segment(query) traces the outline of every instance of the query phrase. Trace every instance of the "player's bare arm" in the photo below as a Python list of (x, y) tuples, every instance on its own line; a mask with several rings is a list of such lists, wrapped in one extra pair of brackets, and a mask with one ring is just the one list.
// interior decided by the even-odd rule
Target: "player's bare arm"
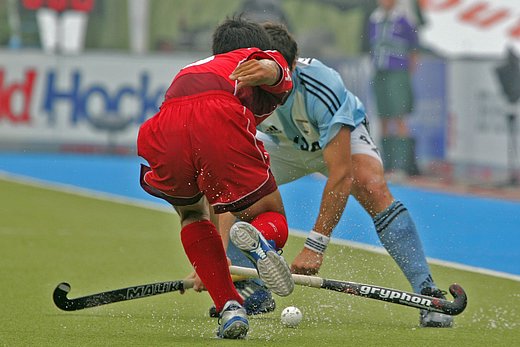
[(281, 69), (275, 61), (268, 59), (254, 60), (248, 60), (240, 64), (232, 73), (229, 77), (230, 79), (238, 81), (237, 90), (245, 86), (274, 85), (278, 83), (281, 77)]
[[(315, 247), (307, 241), (305, 246), (292, 262), (291, 269), (293, 273), (312, 275), (317, 274), (323, 261), (323, 253), (329, 238), (340, 219), (344, 211), (351, 190), (352, 182), (352, 172), (350, 142), (350, 129), (345, 125), (328, 145), (324, 148), (323, 153), (324, 160), (328, 168), (329, 174), (322, 196), (319, 213), (312, 234), (317, 237)], [(319, 241), (320, 235), (324, 235), (324, 242)]]

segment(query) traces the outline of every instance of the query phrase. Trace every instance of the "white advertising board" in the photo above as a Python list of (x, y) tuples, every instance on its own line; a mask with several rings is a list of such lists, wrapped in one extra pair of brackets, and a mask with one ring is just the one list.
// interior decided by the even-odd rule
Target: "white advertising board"
[(448, 131), (448, 159), (452, 162), (457, 163), (474, 164), (489, 167), (505, 167), (508, 163), (508, 155), (512, 155), (514, 150), (511, 146), (511, 138), (518, 138), (518, 132), (511, 134), (508, 119), (508, 115), (519, 111), (518, 106), (511, 108), (502, 92), (501, 87), (495, 74), (495, 69), (501, 62), (493, 60), (454, 60), (449, 63), (448, 75), (449, 114)]
[(0, 52), (0, 147), (26, 147), (32, 149), (48, 146), (57, 146), (57, 150), (62, 150), (68, 146), (102, 147), (108, 145), (134, 147), (139, 125), (156, 112), (173, 77), (182, 67), (197, 59), (193, 56), (154, 56), (91, 54), (75, 56), (49, 55), (38, 53), (28, 53)]
[(422, 44), (448, 57), (461, 56), (496, 56), (503, 55), (508, 47), (512, 47), (520, 53), (520, 1), (516, 0), (421, 0), (426, 25), (420, 30)]
[[(183, 66), (196, 60), (199, 56), (166, 55), (162, 56), (89, 54), (74, 56), (50, 55), (31, 53), (0, 52), (0, 150), (103, 151), (108, 149), (122, 153), (135, 152), (135, 142), (140, 124), (156, 112), (173, 77)], [(418, 154), (425, 160), (446, 160), (455, 165), (470, 165), (506, 169), (512, 152), (507, 117), (511, 110), (503, 95), (494, 70), (503, 60), (463, 60), (451, 59), (445, 64), (441, 61), (426, 61), (418, 80), (417, 96), (419, 116), (415, 116), (413, 125), (421, 134), (418, 143)], [(434, 84), (431, 75), (439, 77)], [(369, 101), (367, 107), (373, 109)]]

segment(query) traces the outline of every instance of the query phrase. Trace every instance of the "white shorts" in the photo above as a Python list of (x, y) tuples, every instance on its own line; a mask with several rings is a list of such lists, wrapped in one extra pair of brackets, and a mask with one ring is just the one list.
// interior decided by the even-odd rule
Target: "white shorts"
[[(294, 147), (293, 143), (287, 141), (276, 144), (268, 135), (258, 132), (257, 137), (263, 141), (265, 148), (270, 155), (271, 169), (278, 185), (281, 185), (290, 182), (307, 175), (315, 173), (320, 173), (326, 176), (328, 175), (328, 171), (323, 159), (322, 150), (312, 152), (299, 150)], [(378, 149), (370, 135), (365, 124), (360, 124), (351, 134), (351, 155), (367, 155), (372, 157), (379, 161), (382, 166), (382, 160)]]

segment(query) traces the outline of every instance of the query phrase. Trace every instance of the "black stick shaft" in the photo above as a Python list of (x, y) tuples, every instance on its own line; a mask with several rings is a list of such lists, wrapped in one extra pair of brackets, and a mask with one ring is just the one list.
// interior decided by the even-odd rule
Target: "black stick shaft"
[(57, 307), (65, 311), (74, 311), (103, 305), (117, 302), (137, 299), (187, 289), (192, 287), (193, 281), (184, 280), (168, 281), (128, 287), (94, 294), (72, 299), (67, 298), (67, 294), (69, 293), (71, 288), (68, 283), (62, 283), (57, 286), (53, 293), (53, 300)]
[[(454, 297), (454, 301), (427, 296), (395, 289), (388, 288), (372, 285), (343, 281), (326, 279), (319, 277), (293, 274), (294, 283), (299, 285), (330, 290), (392, 303), (451, 315), (457, 315), (465, 310), (467, 303), (467, 297), (463, 289), (460, 285), (454, 284), (450, 286), (450, 292)], [(232, 266), (230, 268), (232, 274), (253, 277), (259, 277), (255, 269)]]
[(392, 303), (426, 310), (451, 315), (457, 315), (464, 311), (467, 304), (467, 298), (465, 293), (461, 286), (453, 283), (450, 287), (450, 292), (454, 297), (454, 301), (427, 296), (378, 286), (348, 282), (324, 279), (321, 288), (350, 294), (363, 297)]

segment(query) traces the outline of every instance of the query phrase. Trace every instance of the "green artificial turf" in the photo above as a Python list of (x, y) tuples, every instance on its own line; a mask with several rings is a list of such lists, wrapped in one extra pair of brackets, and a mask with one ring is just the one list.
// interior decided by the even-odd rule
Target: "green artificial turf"
[[(0, 314), (0, 346), (274, 346), (515, 346), (520, 342), (520, 282), (432, 265), (436, 282), (445, 288), (454, 282), (460, 283), (467, 291), (469, 303), (465, 312), (458, 316), (453, 329), (427, 329), (418, 327), (418, 310), (397, 305), (314, 288), (297, 287), (291, 296), (278, 299), (275, 313), (251, 317), (248, 338), (239, 342), (215, 339), (216, 320), (207, 316), (211, 301), (206, 293), (172, 293), (73, 312), (61, 311), (53, 305), (52, 292), (58, 283), (66, 281), (71, 284), (70, 298), (123, 287), (160, 281), (181, 279), (191, 271), (179, 241), (178, 217), (173, 213), (91, 198), (7, 181), (0, 179)], [(407, 282), (388, 256), (334, 244), (329, 247), (320, 276), (410, 290)], [(280, 311), (289, 304), (299, 307), (305, 316), (298, 328), (284, 328), (279, 321)], [(290, 262), (302, 246), (304, 239), (292, 235), (283, 254)]]

